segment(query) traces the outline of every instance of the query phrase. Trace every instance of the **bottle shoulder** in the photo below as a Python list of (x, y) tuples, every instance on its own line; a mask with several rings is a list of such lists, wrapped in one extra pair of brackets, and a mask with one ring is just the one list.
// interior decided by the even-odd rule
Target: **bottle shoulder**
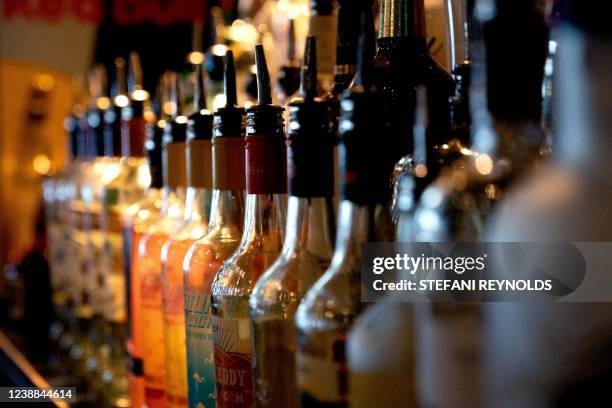
[(324, 271), (321, 261), (306, 249), (283, 253), (258, 281), (250, 298), (251, 318), (277, 317), (292, 318), (301, 300), (310, 287), (320, 278)]

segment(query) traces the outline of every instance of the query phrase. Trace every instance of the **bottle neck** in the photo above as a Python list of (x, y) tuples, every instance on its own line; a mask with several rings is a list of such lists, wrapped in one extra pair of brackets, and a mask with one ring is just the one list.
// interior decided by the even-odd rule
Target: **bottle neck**
[(247, 194), (246, 200), (244, 226), (242, 241), (241, 246), (247, 245), (252, 242), (265, 238), (265, 241), (260, 245), (266, 248), (276, 248), (281, 249), (283, 244), (286, 215), (287, 199), (286, 194)]
[(212, 193), (212, 197), (209, 224), (209, 230), (219, 227), (234, 225), (239, 226), (241, 230), (244, 217), (245, 193), (241, 190), (221, 190), (215, 189)]
[(380, 9), (378, 38), (395, 38), (399, 37), (412, 38), (426, 38), (425, 12), (424, 0), (383, 0)]
[(211, 190), (203, 188), (188, 187), (186, 191), (185, 202), (185, 221), (199, 221), (205, 224), (208, 224), (211, 201)]
[[(332, 261), (332, 265), (346, 262), (352, 258), (358, 261), (361, 257), (362, 244), (366, 242), (392, 242), (394, 239), (394, 229), (390, 213), (387, 205), (382, 204), (370, 205), (361, 205), (344, 199), (340, 204), (338, 215), (338, 228), (335, 249)], [(342, 268), (336, 269), (342, 273), (361, 273), (360, 267), (353, 268)]]
[(331, 198), (325, 197), (302, 197), (290, 196), (288, 202), (286, 235), (282, 253), (290, 254), (300, 250), (306, 250), (320, 259), (330, 259), (333, 251), (333, 238), (332, 234), (333, 230), (333, 204)]
[(587, 34), (569, 25), (562, 25), (558, 31), (560, 45), (556, 54), (553, 111), (555, 135), (555, 160), (603, 177), (602, 172), (609, 172), (609, 161), (612, 154), (612, 140), (609, 133), (612, 128), (612, 102), (609, 90), (612, 86), (612, 77), (609, 70), (612, 52), (611, 40)]
[(184, 207), (186, 196), (186, 188), (182, 186), (172, 188), (168, 186), (164, 186), (162, 202), (161, 213), (162, 217), (177, 218), (182, 218), (184, 212)]

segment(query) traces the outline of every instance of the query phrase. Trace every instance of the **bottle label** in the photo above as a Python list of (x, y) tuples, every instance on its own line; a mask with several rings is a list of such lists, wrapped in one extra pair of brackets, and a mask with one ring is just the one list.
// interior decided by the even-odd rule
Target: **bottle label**
[(189, 140), (186, 144), (186, 151), (188, 186), (199, 188), (204, 188), (208, 189), (212, 188), (212, 149), (210, 140)]
[(189, 406), (215, 406), (215, 375), (211, 313), (210, 295), (198, 290), (187, 290), (185, 294), (185, 308), (187, 355), (188, 396)]
[(186, 186), (187, 182), (186, 163), (185, 146), (185, 142), (172, 142), (165, 145), (162, 155), (164, 174), (164, 184), (174, 189), (181, 186)]
[(245, 137), (246, 145), (245, 163), (246, 167), (246, 185), (247, 193), (252, 194), (285, 194), (287, 190), (287, 153), (285, 140), (276, 135), (263, 135), (250, 134)]
[[(338, 354), (340, 358), (328, 359), (321, 357), (309, 355), (298, 351), (296, 360), (298, 389), (300, 390), (300, 399), (303, 406), (308, 406), (320, 404), (343, 404), (347, 402), (348, 386), (348, 376), (345, 361), (339, 361), (344, 359), (344, 353), (337, 353), (334, 351), (334, 355)], [(344, 349), (344, 339), (339, 339), (334, 342), (333, 349), (335, 350)]]
[(252, 359), (250, 333), (250, 323), (248, 319), (239, 319), (221, 318), (213, 316), (213, 326), (214, 360), (216, 372), (217, 402), (217, 407), (251, 407), (253, 403)]
[(219, 137), (213, 139), (212, 143), (213, 181), (213, 188), (221, 190), (245, 190), (245, 139), (242, 137)]

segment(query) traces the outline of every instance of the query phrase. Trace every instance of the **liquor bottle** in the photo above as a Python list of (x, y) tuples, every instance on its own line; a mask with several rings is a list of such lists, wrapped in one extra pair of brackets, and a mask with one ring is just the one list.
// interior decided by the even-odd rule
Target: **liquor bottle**
[[(105, 397), (109, 405), (120, 406), (128, 397), (126, 334), (127, 324), (127, 304), (124, 249), (122, 229), (122, 221), (130, 206), (143, 199), (145, 190), (149, 182), (147, 161), (144, 156), (144, 111), (149, 102), (148, 93), (142, 89), (140, 67), (137, 54), (130, 54), (130, 72), (137, 77), (131, 93), (128, 98), (125, 64), (122, 58), (116, 59), (118, 88), (119, 92), (114, 98), (112, 108), (106, 111), (105, 118), (107, 126), (110, 130), (107, 140), (113, 144), (113, 157), (119, 159), (107, 165), (101, 191), (102, 202), (100, 222), (100, 228), (103, 234), (102, 259), (104, 263), (101, 282), (104, 325), (104, 339), (110, 355), (101, 371)], [(122, 108), (118, 113), (116, 106)]]
[(212, 174), (213, 192), (208, 230), (205, 236), (198, 240), (187, 252), (184, 262), (184, 297), (186, 336), (188, 396), (189, 406), (215, 406), (215, 377), (213, 355), (212, 329), (210, 297), (212, 281), (223, 263), (237, 248), (241, 238), (244, 207), (245, 174), (244, 109), (237, 106), (236, 81), (232, 51), (228, 50), (225, 59), (224, 76), (226, 105), (215, 111), (213, 123), (212, 156), (213, 170)]
[(287, 104), (298, 89), (300, 81), (300, 62), (296, 59), (295, 44), (296, 40), (295, 35), (295, 25), (293, 19), (289, 19), (288, 28), (287, 51), (287, 60), (285, 65), (281, 66), (278, 73), (278, 78), (276, 87), (280, 102), (283, 106)]
[[(125, 257), (126, 297), (128, 301), (128, 318), (127, 349), (129, 357), (129, 373), (128, 377), (130, 401), (133, 407), (142, 407), (145, 402), (145, 394), (142, 349), (143, 334), (141, 324), (140, 292), (141, 288), (141, 279), (137, 263), (140, 240), (148, 230), (160, 220), (163, 197), (162, 140), (164, 131), (169, 115), (165, 113), (163, 107), (166, 100), (164, 83), (162, 79), (158, 87), (157, 97), (154, 106), (155, 112), (145, 111), (148, 117), (145, 127), (146, 140), (144, 144), (148, 165), (149, 187), (146, 191), (143, 199), (127, 208), (122, 218), (124, 251)], [(151, 115), (155, 115), (158, 120), (152, 120)], [(134, 119), (139, 117), (135, 114)]]
[[(351, 407), (368, 407), (372, 406), (389, 407), (403, 406), (408, 407), (418, 407), (417, 400), (414, 316), (413, 304), (402, 298), (405, 294), (394, 293), (388, 295), (367, 310), (359, 317), (350, 330), (346, 341), (347, 365), (349, 372), (349, 401)], [(419, 157), (424, 154), (425, 134), (427, 127), (427, 96), (425, 88), (422, 84), (417, 89), (415, 123), (413, 132), (415, 141), (414, 157)], [(413, 215), (411, 197), (404, 194), (398, 203), (401, 210), (396, 241), (405, 242), (403, 238), (407, 233), (406, 229), (411, 226), (410, 219)], [(406, 188), (405, 183), (419, 176), (418, 168), (411, 177), (405, 176), (402, 180), (402, 187)], [(385, 393), (372, 393), (370, 389), (384, 389)], [(401, 274), (399, 278), (410, 279)]]
[(388, 208), (390, 194), (389, 175), (393, 167), (394, 159), (385, 140), (372, 140), (371, 135), (381, 134), (390, 139), (383, 122), (384, 98), (376, 84), (373, 71), (374, 37), (372, 9), (368, 6), (361, 14), (362, 26), (359, 43), (357, 74), (350, 88), (341, 101), (342, 113), (340, 124), (340, 159), (342, 175), (342, 195), (339, 207), (338, 228), (335, 248), (330, 267), (306, 294), (296, 313), (297, 347), (297, 381), (301, 405), (307, 407), (316, 406), (345, 407), (348, 403), (348, 374), (346, 370), (345, 340), (348, 330), (366, 306), (361, 303), (361, 268), (362, 244), (369, 241), (385, 242), (393, 240), (391, 220)]
[(415, 138), (413, 133), (416, 93), (416, 87), (421, 84), (425, 84), (428, 94), (428, 104), (429, 126), (427, 130), (427, 145), (425, 149), (434, 151), (442, 139), (447, 140), (450, 126), (449, 109), (448, 102), (454, 91), (454, 79), (432, 57), (428, 51), (424, 1), (386, 0), (381, 5), (379, 21), (378, 47), (375, 60), (381, 86), (389, 108), (385, 113), (390, 126), (394, 142), (393, 149), (396, 153), (397, 162), (392, 175), (392, 182), (396, 193), (391, 203), (394, 219), (397, 219), (397, 186), (401, 178), (407, 174), (413, 174), (418, 171), (422, 175), (414, 178), (416, 201), (425, 186), (433, 180), (437, 172), (434, 159), (426, 163), (423, 157), (413, 157)]
[(287, 179), (286, 174), (286, 153), (283, 118), (283, 108), (272, 104), (270, 80), (262, 44), (255, 47), (258, 83), (258, 104), (247, 109), (246, 148), (246, 189), (247, 193), (243, 235), (239, 247), (223, 265), (215, 277), (211, 290), (213, 337), (216, 377), (217, 407), (250, 407), (253, 403), (253, 387), (251, 370), (252, 358), (251, 331), (248, 316), (248, 301), (255, 284), (262, 274), (276, 259), (281, 252), (285, 222)]
[(163, 407), (167, 405), (164, 345), (163, 318), (161, 284), (161, 253), (162, 247), (172, 233), (178, 230), (184, 222), (184, 212), (186, 177), (186, 163), (185, 148), (187, 117), (182, 115), (181, 98), (179, 91), (179, 80), (176, 73), (167, 73), (167, 83), (170, 87), (171, 101), (173, 105), (172, 119), (167, 123), (164, 129), (162, 158), (164, 177), (164, 193), (160, 220), (149, 228), (139, 242), (138, 255), (135, 260), (135, 274), (139, 274), (140, 282), (140, 301), (142, 344), (143, 369), (145, 380), (145, 402), (148, 407)]
[(336, 59), (336, 37), (338, 25), (338, 14), (333, 0), (310, 0), (310, 11), (308, 33), (316, 38), (317, 48), (317, 70), (319, 87), (326, 93), (331, 91), (334, 79), (334, 66)]
[[(529, 0), (500, 8), (481, 30), (480, 21), (473, 20), (473, 33), (470, 47), (472, 72), (469, 97), (472, 120), (472, 147), (463, 151), (463, 157), (442, 170), (437, 180), (424, 190), (414, 217), (416, 235), (412, 238), (420, 241), (477, 241), (482, 239), (487, 220), (493, 210), (521, 176), (530, 172), (538, 161), (542, 137), (539, 121), (541, 105), (541, 86), (546, 44), (546, 32), (542, 16), (535, 13), (534, 1)], [(484, 406), (482, 387), (483, 372), (483, 311), (479, 304), (434, 302), (415, 306), (417, 344), (424, 345), (418, 354), (423, 371), (418, 373), (422, 389), (421, 404), (439, 406)], [(511, 47), (521, 47), (521, 67), (515, 67), (513, 56), (505, 51)], [(516, 29), (516, 21), (521, 21), (521, 30)]]
[(252, 325), (253, 351), (253, 365), (255, 388), (254, 405), (260, 407), (299, 407), (295, 371), (295, 313), (304, 294), (329, 266), (333, 250), (333, 166), (333, 151), (334, 141), (328, 130), (328, 119), (327, 104), (317, 97), (316, 40), (310, 35), (306, 40), (299, 95), (289, 103), (290, 114), (287, 155), (289, 174), (289, 188), (288, 217), (283, 248), (279, 257), (257, 282), (249, 301), (249, 313)]
[(162, 269), (161, 274), (165, 346), (167, 403), (169, 407), (182, 407), (188, 404), (187, 394), (185, 324), (183, 275), (183, 261), (188, 250), (194, 242), (206, 233), (210, 211), (210, 203), (212, 184), (212, 150), (211, 145), (213, 116), (206, 108), (202, 67), (199, 63), (195, 68), (196, 77), (194, 99), (194, 113), (188, 117), (186, 149), (187, 185), (185, 212), (185, 223), (163, 246), (161, 252)]
[[(497, 242), (609, 242), (611, 237), (609, 222), (611, 215), (610, 201), (611, 174), (608, 157), (612, 151), (609, 137), (612, 126), (612, 104), (609, 91), (612, 81), (610, 69), (612, 45), (612, 31), (608, 21), (596, 2), (582, 1), (564, 2), (566, 9), (555, 34), (558, 45), (555, 55), (555, 69), (553, 87), (553, 125), (555, 141), (555, 151), (549, 162), (536, 177), (525, 178), (503, 205), (491, 217), (486, 239)], [(610, 343), (609, 327), (612, 320), (610, 303), (594, 303), (598, 296), (595, 291), (588, 291), (593, 301), (577, 302), (500, 302), (485, 305), (486, 338), (485, 343), (486, 366), (487, 406), (511, 407), (515, 406), (528, 407), (608, 406), (612, 401), (606, 388), (610, 365), (605, 356)], [(601, 284), (601, 269), (588, 267), (580, 284), (581, 288), (608, 287)], [(589, 265), (596, 256), (590, 247), (583, 252)], [(507, 267), (498, 271), (512, 277), (515, 271), (507, 271)]]

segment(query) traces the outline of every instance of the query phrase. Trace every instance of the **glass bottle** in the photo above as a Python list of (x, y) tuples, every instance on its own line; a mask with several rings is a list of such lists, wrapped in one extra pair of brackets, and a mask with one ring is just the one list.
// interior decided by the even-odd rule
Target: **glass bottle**
[[(491, 10), (495, 17), (483, 24), (474, 18), (470, 51), (472, 58), (472, 71), (469, 100), (472, 119), (472, 148), (462, 150), (462, 157), (441, 171), (437, 180), (424, 190), (413, 218), (416, 235), (402, 239), (422, 241), (477, 241), (482, 239), (488, 217), (515, 182), (524, 175), (534, 171), (539, 158), (542, 135), (540, 127), (541, 87), (546, 46), (546, 31), (542, 16), (537, 15), (534, 8), (535, 0)], [(421, 386), (421, 404), (440, 406), (453, 405), (483, 407), (482, 380), (483, 333), (482, 306), (472, 303), (450, 304), (435, 302), (415, 307), (417, 344), (427, 345), (418, 355), (421, 370), (417, 373)], [(516, 66), (514, 55), (506, 51), (512, 47), (522, 51), (520, 67)], [(517, 30), (517, 21), (521, 21), (521, 29)]]
[[(142, 351), (143, 331), (142, 333), (140, 300), (141, 280), (137, 263), (140, 241), (147, 231), (160, 220), (163, 200), (162, 141), (164, 130), (169, 116), (163, 110), (165, 100), (163, 81), (160, 81), (157, 98), (154, 104), (156, 113), (149, 111), (144, 112), (147, 117), (144, 128), (146, 140), (144, 144), (148, 165), (150, 183), (144, 198), (128, 207), (123, 216), (123, 238), (125, 258), (126, 296), (128, 300), (128, 317), (127, 348), (129, 359), (129, 372), (128, 377), (130, 401), (133, 407), (142, 407), (145, 402), (144, 374), (143, 370)], [(153, 121), (153, 115), (159, 119)], [(133, 117), (138, 119), (138, 114)]]
[(187, 405), (187, 381), (184, 300), (183, 273), (183, 261), (188, 250), (194, 242), (205, 234), (208, 224), (212, 183), (212, 152), (211, 145), (213, 116), (206, 109), (202, 67), (199, 63), (195, 68), (194, 113), (188, 118), (186, 147), (187, 185), (185, 212), (185, 222), (179, 230), (171, 235), (170, 239), (162, 246), (161, 259), (162, 264), (161, 277), (163, 308), (166, 371), (166, 390), (168, 407), (182, 407)]
[(101, 226), (104, 236), (102, 255), (103, 262), (102, 293), (104, 328), (104, 340), (110, 355), (101, 371), (106, 402), (112, 406), (124, 406), (128, 398), (127, 357), (126, 345), (127, 313), (127, 303), (124, 248), (122, 228), (122, 220), (129, 207), (143, 199), (145, 190), (150, 182), (148, 167), (144, 154), (144, 112), (149, 102), (149, 94), (142, 89), (140, 66), (137, 54), (130, 54), (130, 71), (137, 79), (128, 98), (125, 63), (122, 58), (116, 59), (118, 88), (118, 94), (114, 97), (112, 109), (107, 110), (105, 117), (106, 127), (110, 131), (106, 141), (112, 143), (113, 156), (120, 159), (108, 166), (101, 194), (102, 198)]
[(164, 176), (164, 192), (160, 220), (150, 227), (140, 240), (134, 267), (140, 278), (140, 301), (142, 344), (143, 369), (145, 380), (145, 402), (148, 407), (166, 407), (166, 384), (161, 279), (161, 252), (163, 244), (168, 240), (169, 236), (180, 228), (184, 221), (184, 212), (186, 177), (186, 163), (185, 148), (187, 117), (182, 115), (181, 100), (179, 93), (179, 80), (176, 73), (166, 73), (166, 81), (171, 90), (170, 94), (173, 107), (172, 118), (164, 128), (162, 161)]
[(375, 83), (373, 69), (374, 41), (372, 8), (368, 7), (361, 14), (362, 27), (359, 43), (358, 70), (350, 89), (341, 100), (342, 114), (340, 124), (340, 159), (342, 174), (342, 193), (338, 217), (338, 228), (335, 248), (330, 267), (306, 294), (296, 313), (297, 349), (297, 381), (301, 406), (347, 407), (348, 401), (348, 373), (346, 369), (345, 340), (348, 330), (365, 307), (361, 302), (361, 256), (362, 244), (369, 241), (385, 242), (393, 240), (393, 231), (388, 206), (390, 195), (389, 175), (393, 167), (394, 159), (384, 140), (372, 140), (370, 136), (377, 134), (389, 138), (382, 120), (384, 107), (382, 95)]
[[(326, 103), (317, 97), (317, 63), (315, 37), (309, 36), (306, 43), (301, 77), (300, 96), (289, 103), (290, 115), (287, 156), (289, 173), (289, 196), (288, 217), (283, 248), (279, 257), (257, 282), (249, 301), (253, 343), (253, 366), (255, 386), (255, 407), (299, 407), (295, 370), (295, 355), (296, 347), (294, 315), (304, 294), (329, 266), (333, 250), (333, 149), (334, 141), (328, 130), (328, 115)], [(318, 161), (311, 160), (316, 156)]]
[(270, 79), (262, 46), (257, 44), (255, 51), (258, 80), (258, 104), (247, 110), (246, 149), (246, 183), (247, 193), (243, 235), (239, 247), (223, 265), (215, 277), (211, 290), (214, 357), (216, 372), (217, 407), (251, 407), (253, 403), (253, 389), (251, 369), (252, 353), (250, 323), (248, 319), (248, 301), (255, 284), (262, 274), (278, 257), (282, 247), (286, 207), (286, 151), (281, 106), (272, 105)]
[(226, 105), (215, 111), (213, 123), (212, 156), (213, 170), (212, 174), (213, 190), (209, 225), (206, 235), (197, 241), (187, 252), (184, 262), (184, 298), (186, 334), (188, 396), (189, 406), (215, 406), (215, 375), (214, 368), (210, 295), (212, 282), (221, 265), (236, 249), (241, 240), (244, 207), (245, 172), (244, 157), (244, 109), (237, 106), (236, 81), (232, 51), (229, 49), (225, 57), (224, 76)]

